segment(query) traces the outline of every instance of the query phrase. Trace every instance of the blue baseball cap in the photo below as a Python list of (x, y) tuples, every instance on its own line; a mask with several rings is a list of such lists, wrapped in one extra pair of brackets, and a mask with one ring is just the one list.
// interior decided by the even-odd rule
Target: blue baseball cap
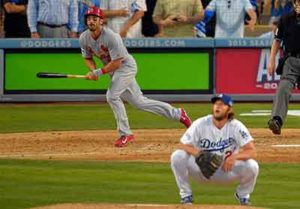
[(231, 107), (233, 106), (233, 102), (232, 98), (228, 95), (222, 94), (218, 94), (220, 95), (214, 95), (216, 96), (212, 97), (211, 102), (214, 103), (218, 100), (222, 100), (224, 103), (225, 104)]

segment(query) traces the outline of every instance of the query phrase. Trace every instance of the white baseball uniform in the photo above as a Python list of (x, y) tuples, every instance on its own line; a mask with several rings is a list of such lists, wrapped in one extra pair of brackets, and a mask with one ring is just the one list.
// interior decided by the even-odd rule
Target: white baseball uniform
[[(204, 177), (195, 161), (195, 157), (182, 150), (176, 150), (171, 157), (171, 166), (176, 179), (177, 184), (179, 188), (181, 198), (182, 198), (192, 195), (192, 191), (189, 182), (190, 175), (196, 182), (230, 182), (235, 180), (239, 180), (240, 184), (237, 188), (236, 191), (239, 197), (248, 198), (253, 191), (259, 171), (258, 163), (255, 160), (251, 159), (244, 161), (237, 160), (234, 165), (232, 170), (228, 172), (224, 172), (221, 167), (216, 172), (209, 180)], [(253, 140), (247, 128), (238, 120), (234, 119), (227, 122), (222, 129), (218, 129), (213, 123), (213, 115), (208, 115), (208, 116), (197, 119), (185, 133), (181, 139), (181, 143), (192, 145), (202, 150), (213, 152), (220, 155), (231, 153), (237, 153), (241, 147)]]
[(127, 114), (122, 99), (128, 102), (139, 109), (164, 116), (170, 119), (180, 121), (181, 108), (173, 108), (170, 104), (150, 99), (144, 97), (135, 78), (137, 71), (137, 66), (135, 60), (128, 52), (119, 34), (114, 32), (106, 26), (104, 26), (98, 39), (94, 40), (91, 36), (91, 32), (88, 30), (82, 33), (79, 39), (83, 58), (90, 58), (94, 56), (98, 57), (102, 62), (105, 65), (111, 61), (122, 58), (123, 60), (119, 69), (110, 74), (111, 78), (111, 82), (106, 94), (107, 100), (113, 111), (117, 124), (118, 130), (121, 136), (131, 135), (132, 133), (130, 129)]

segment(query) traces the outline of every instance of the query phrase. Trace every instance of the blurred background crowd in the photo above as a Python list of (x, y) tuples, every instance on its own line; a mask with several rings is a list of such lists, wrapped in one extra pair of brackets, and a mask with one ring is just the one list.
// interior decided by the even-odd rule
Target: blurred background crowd
[(86, 28), (84, 21), (84, 15), (87, 9), (93, 6), (99, 7), (104, 11), (106, 25), (123, 37), (130, 38), (153, 37), (200, 38), (214, 37), (217, 38), (236, 38), (249, 37), (272, 38), (274, 29), (280, 17), (281, 16), (293, 10), (293, 0), (0, 0), (1, 5), (0, 16), (0, 38), (77, 38)]

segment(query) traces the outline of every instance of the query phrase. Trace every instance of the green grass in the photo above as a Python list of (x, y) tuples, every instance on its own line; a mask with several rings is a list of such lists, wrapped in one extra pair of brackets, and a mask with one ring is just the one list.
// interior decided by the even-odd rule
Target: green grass
[[(109, 105), (105, 103), (97, 104), (58, 104), (53, 105), (45, 104), (32, 104), (28, 105), (8, 104), (0, 104), (0, 122), (1, 126), (0, 133), (21, 132), (45, 131), (81, 130), (110, 129), (116, 129), (114, 117)], [(149, 128), (184, 128), (181, 124), (147, 112), (136, 110), (131, 105), (126, 105), (127, 110), (131, 126), (134, 129)], [(236, 117), (244, 123), (250, 128), (265, 128), (268, 120), (270, 116), (250, 117), (243, 117), (239, 116), (239, 113), (244, 112), (249, 112), (252, 110), (264, 109), (265, 110), (271, 110), (273, 104), (269, 103), (238, 103), (233, 107), (236, 113)], [(194, 119), (209, 114), (211, 111), (211, 104), (207, 103), (200, 103), (187, 104), (183, 103), (174, 105), (178, 107), (184, 107), (193, 120)], [(289, 116), (284, 126), (286, 128), (299, 128), (299, 117)], [(293, 103), (295, 104), (290, 104), (289, 109), (300, 109), (300, 104)]]
[[(0, 164), (0, 209), (19, 209), (52, 204), (77, 202), (102, 203), (144, 203), (177, 204), (179, 200), (177, 188), (169, 165), (164, 163), (141, 163), (107, 162), (88, 161), (84, 162), (70, 161), (45, 161), (23, 160), (9, 160), (1, 159)], [(98, 104), (85, 104), (57, 104), (53, 105), (45, 104), (0, 104), (0, 133), (43, 131), (115, 129), (115, 122), (108, 104), (104, 103)], [(261, 164), (260, 173), (255, 191), (252, 197), (252, 203), (256, 206), (280, 209), (295, 209), (300, 207), (300, 179), (299, 174), (300, 164), (277, 164)], [(192, 183), (196, 204), (237, 204), (233, 197), (235, 185), (224, 186), (208, 185), (200, 185)], [(152, 114), (137, 110), (127, 104), (128, 114), (132, 129), (149, 128), (184, 128), (181, 124)], [(270, 116), (250, 117), (240, 117), (240, 113), (260, 109), (271, 110), (272, 103), (241, 103), (234, 106), (236, 117), (244, 123), (248, 128), (265, 128)], [(209, 114), (211, 110), (211, 103), (200, 103), (189, 104), (181, 103), (174, 106), (184, 107), (193, 119)], [(284, 128), (299, 128), (299, 117), (288, 116)], [(294, 103), (289, 105), (289, 109), (300, 109), (300, 104)]]
[[(177, 187), (172, 173), (169, 164), (165, 163), (141, 163), (107, 162), (87, 161), (83, 162), (67, 161), (44, 161), (22, 160), (0, 160), (0, 204), (2, 209), (16, 209), (60, 203), (80, 202), (95, 203), (148, 203), (171, 204), (178, 204), (179, 200)], [(254, 206), (266, 207), (275, 209), (284, 208), (294, 209), (299, 208), (300, 202), (299, 197), (300, 189), (299, 164), (262, 164), (260, 170), (260, 175), (258, 178), (256, 189), (252, 196), (252, 201)], [(192, 185), (196, 204), (238, 204), (233, 197), (235, 185), (218, 186), (209, 184), (202, 185), (194, 183)]]

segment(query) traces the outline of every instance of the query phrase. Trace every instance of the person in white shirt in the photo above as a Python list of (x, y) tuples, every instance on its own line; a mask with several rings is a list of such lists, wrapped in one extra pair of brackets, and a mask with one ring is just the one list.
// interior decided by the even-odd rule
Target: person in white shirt
[(101, 0), (100, 8), (104, 11), (104, 14), (107, 19), (107, 26), (112, 30), (117, 33), (119, 33), (122, 38), (139, 38), (143, 37), (142, 32), (142, 24), (141, 19), (144, 15), (144, 12), (147, 11), (145, 0)]
[[(234, 114), (232, 107), (233, 102), (230, 96), (222, 94), (212, 97), (211, 102), (213, 103), (212, 114), (198, 119), (189, 127), (182, 137), (178, 146), (179, 149), (174, 152), (171, 157), (171, 166), (178, 186), (182, 204), (192, 204), (193, 200), (191, 187), (189, 182), (190, 176), (199, 183), (206, 182), (230, 182), (236, 180), (240, 183), (236, 189), (235, 196), (241, 205), (250, 205), (250, 195), (254, 189), (259, 171), (258, 163), (254, 159), (256, 156), (256, 151), (253, 139), (248, 130), (241, 122), (233, 118)], [(213, 175), (208, 179), (204, 176), (195, 161), (195, 157), (204, 151), (209, 152), (223, 156), (223, 163)]]

